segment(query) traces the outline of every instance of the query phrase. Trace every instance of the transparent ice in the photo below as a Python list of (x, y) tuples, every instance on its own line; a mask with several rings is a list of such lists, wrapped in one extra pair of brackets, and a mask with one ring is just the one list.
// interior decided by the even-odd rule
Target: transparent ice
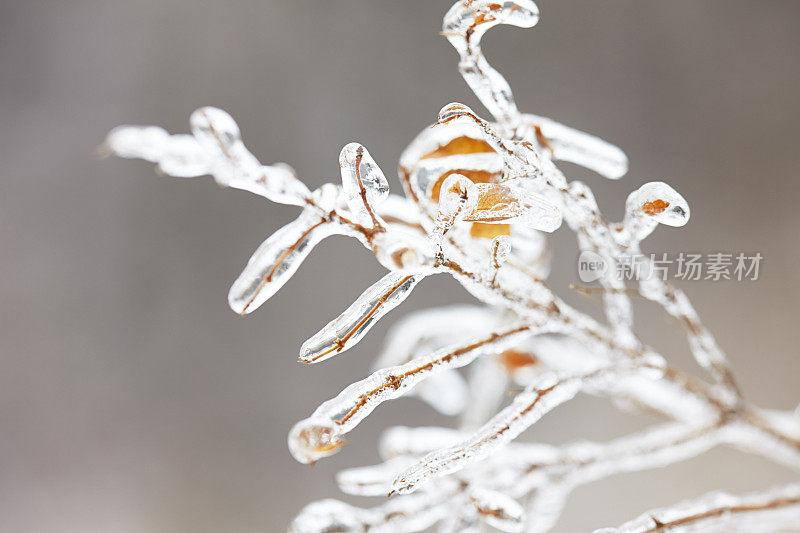
[[(293, 458), (308, 465), (340, 452), (358, 425), (384, 402), (413, 396), (454, 420), (451, 427), (387, 427), (378, 445), (382, 463), (342, 471), (335, 480), (343, 492), (356, 496), (393, 497), (367, 509), (328, 499), (307, 505), (288, 528), (294, 533), (345, 532), (416, 532), (436, 526), (440, 532), (547, 531), (554, 526), (573, 488), (619, 473), (651, 469), (694, 457), (718, 446), (730, 446), (800, 471), (800, 412), (759, 409), (743, 396), (726, 356), (682, 290), (655, 276), (630, 285), (610, 274), (597, 279), (604, 318), (602, 322), (564, 302), (545, 282), (551, 265), (547, 234), (565, 226), (575, 233), (579, 250), (610, 258), (638, 255), (646, 238), (661, 225), (679, 227), (689, 223), (690, 207), (680, 194), (662, 180), (642, 184), (627, 197), (623, 221), (612, 222), (603, 217), (588, 183), (568, 179), (554, 163), (568, 160), (610, 179), (620, 179), (629, 169), (625, 153), (605, 141), (542, 116), (520, 112), (508, 82), (484, 57), (480, 41), (487, 30), (500, 24), (531, 28), (540, 20), (534, 1), (460, 0), (444, 16), (442, 33), (458, 52), (460, 73), (492, 117), (489, 121), (462, 103), (449, 103), (400, 155), (398, 172), (404, 195), (390, 194), (387, 177), (362, 144), (348, 143), (340, 153), (341, 183), (327, 183), (311, 192), (287, 163), (262, 164), (247, 150), (234, 118), (217, 108), (204, 107), (191, 114), (191, 134), (173, 134), (153, 126), (123, 126), (112, 130), (98, 152), (151, 161), (162, 174), (184, 178), (211, 175), (219, 185), (245, 190), (274, 202), (301, 207), (298, 217), (263, 241), (229, 291), (229, 305), (240, 315), (254, 311), (289, 281), (318, 242), (331, 235), (351, 236), (372, 252), (388, 272), (354, 297), (354, 302), (300, 347), (300, 362), (318, 364), (355, 346), (377, 322), (402, 304), (421, 281), (436, 274), (451, 274), (478, 302), (474, 305), (444, 306), (403, 316), (392, 328), (371, 373), (343, 389), (290, 429), (288, 445)], [(662, 531), (781, 531), (800, 527), (800, 485), (791, 485), (741, 497), (720, 493), (650, 512), (617, 528), (600, 529), (599, 533), (640, 533)], [(606, 442), (581, 441), (559, 446), (516, 442), (517, 436), (579, 393), (609, 400), (618, 409), (660, 419), (647, 429)], [(676, 367), (635, 333), (631, 292), (659, 305), (684, 328), (692, 356), (709, 374), (703, 379)], [(309, 391), (296, 396), (306, 402)]]

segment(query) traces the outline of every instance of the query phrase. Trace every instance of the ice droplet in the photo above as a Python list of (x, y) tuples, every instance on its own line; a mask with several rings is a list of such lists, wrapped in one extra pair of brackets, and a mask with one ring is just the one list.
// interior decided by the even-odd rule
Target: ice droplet
[(324, 419), (311, 418), (298, 422), (291, 430), (288, 437), (288, 444), (290, 452), (295, 459), (302, 463), (313, 463), (320, 459), (337, 453), (344, 444), (338, 425), (334, 422)]

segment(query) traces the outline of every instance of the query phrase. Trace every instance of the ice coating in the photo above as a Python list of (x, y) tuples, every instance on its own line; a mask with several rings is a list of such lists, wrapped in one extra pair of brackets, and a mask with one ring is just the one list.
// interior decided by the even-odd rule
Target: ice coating
[[(490, 334), (499, 323), (500, 316), (485, 307), (460, 305), (461, 306), (448, 306), (415, 312), (401, 320), (390, 329), (384, 348), (375, 361), (373, 368), (377, 370), (386, 367), (405, 363), (420, 355), (441, 349), (471, 335)], [(461, 413), (469, 400), (468, 386), (462, 377), (454, 371), (446, 371), (431, 377), (418, 385), (408, 395), (416, 396), (443, 414), (452, 416)]]
[(377, 321), (403, 302), (410, 294), (414, 287), (424, 278), (425, 274), (406, 274), (402, 272), (391, 272), (363, 292), (347, 310), (304, 343), (301, 347), (299, 361), (306, 363), (315, 363), (323, 361), (345, 351), (359, 342)]
[(643, 185), (627, 197), (625, 217), (620, 227), (620, 234), (616, 237), (620, 242), (636, 245), (653, 231), (658, 224), (676, 227), (684, 226), (688, 221), (690, 216), (690, 209), (685, 199), (670, 186), (663, 182), (650, 182)]
[[(192, 134), (173, 134), (153, 126), (122, 126), (111, 131), (98, 153), (152, 161), (162, 173), (177, 177), (212, 175), (219, 185), (250, 191), (271, 201), (302, 207), (298, 218), (265, 239), (230, 292), (231, 307), (242, 314), (254, 310), (286, 283), (317, 242), (331, 234), (354, 237), (388, 270), (343, 313), (302, 346), (301, 361), (320, 361), (355, 345), (376, 321), (400, 304), (419, 280), (434, 273), (450, 274), (480, 305), (435, 308), (407, 316), (393, 328), (371, 375), (347, 387), (291, 429), (287, 444), (296, 460), (310, 464), (339, 452), (350, 432), (383, 402), (413, 394), (453, 420), (453, 427), (395, 427), (385, 431), (378, 448), (384, 463), (342, 471), (336, 482), (348, 494), (381, 496), (396, 490), (393, 498), (373, 508), (360, 508), (330, 499), (306, 506), (289, 528), (295, 532), (412, 532), (438, 525), (440, 532), (481, 532), (487, 526), (504, 531), (547, 531), (554, 526), (573, 488), (616, 474), (664, 466), (699, 455), (717, 446), (730, 446), (800, 471), (800, 419), (795, 412), (760, 409), (742, 396), (725, 353), (702, 322), (685, 293), (658, 277), (643, 279), (634, 286), (606, 273), (597, 279), (598, 287), (576, 287), (583, 295), (601, 294), (603, 322), (593, 318), (559, 298), (545, 281), (550, 261), (547, 233), (564, 222), (576, 235), (579, 251), (607, 258), (633, 256), (657, 225), (683, 226), (690, 215), (688, 203), (665, 182), (644, 183), (628, 197), (624, 220), (610, 223), (599, 209), (589, 182), (571, 181), (554, 163), (567, 160), (615, 180), (629, 168), (625, 153), (605, 141), (541, 116), (519, 112), (508, 82), (485, 60), (479, 43), (486, 30), (500, 24), (531, 28), (539, 19), (534, 2), (458, 1), (444, 18), (443, 33), (459, 53), (461, 74), (494, 118), (491, 122), (459, 102), (444, 106), (434, 126), (424, 129), (402, 153), (398, 170), (405, 197), (389, 194), (388, 181), (366, 149), (355, 142), (344, 147), (340, 156), (341, 184), (326, 183), (311, 193), (287, 164), (262, 165), (247, 149), (233, 117), (214, 107), (199, 108), (190, 118)], [(720, 530), (772, 531), (798, 524), (797, 486), (789, 486), (754, 496), (713, 496), (645, 515), (613, 532)], [(517, 442), (513, 439), (555, 407), (579, 392), (606, 401), (622, 411), (652, 415), (664, 421), (607, 442), (574, 442), (558, 446)], [(633, 293), (659, 304), (685, 331), (692, 356), (711, 375), (709, 381), (671, 366), (634, 329)], [(510, 391), (517, 395), (504, 409)]]
[(781, 487), (776, 487), (763, 492), (737, 496), (721, 492), (710, 493), (697, 500), (683, 502), (672, 507), (651, 511), (617, 528), (598, 529), (594, 533), (648, 533), (660, 531), (668, 531), (678, 533), (694, 531), (725, 532), (729, 531), (766, 532), (780, 531), (785, 526), (797, 526), (800, 522), (800, 485), (792, 484)]
[(592, 135), (559, 123), (546, 117), (525, 114), (523, 118), (525, 122), (533, 132), (530, 140), (535, 141), (542, 153), (549, 154), (555, 160), (567, 161), (592, 170), (609, 179), (619, 179), (628, 172), (628, 158), (620, 148)]
[(527, 191), (517, 184), (506, 183), (502, 184), (474, 184), (478, 197), (475, 207), (464, 215), (463, 220), (468, 221), (491, 223), (513, 223), (518, 221), (533, 229), (548, 232), (555, 231), (561, 224), (561, 214), (558, 207), (541, 196)]
[(122, 126), (112, 130), (99, 150), (100, 154), (113, 153), (121, 157), (144, 159), (158, 164), (159, 170), (165, 174), (177, 177), (195, 177), (211, 174), (219, 185), (245, 190), (264, 197), (272, 202), (303, 206), (311, 192), (297, 177), (293, 169), (284, 163), (262, 166), (243, 144), (238, 126), (230, 115), (216, 108), (207, 107), (195, 110), (190, 119), (193, 135), (177, 134), (171, 135), (159, 127)]
[(211, 107), (204, 107), (193, 112), (190, 118), (192, 132), (198, 143), (202, 147), (211, 155), (212, 164), (211, 171), (219, 185), (240, 188), (263, 196), (275, 202), (297, 205), (304, 205), (304, 199), (309, 195), (309, 191), (297, 178), (293, 169), (282, 162), (272, 166), (262, 166), (258, 161), (247, 149), (242, 141), (240, 130), (232, 117), (222, 110)]
[(193, 136), (189, 135), (171, 135), (163, 128), (148, 126), (120, 126), (111, 131), (108, 135), (104, 144), (97, 150), (102, 154), (109, 152), (125, 158), (134, 158), (143, 159), (158, 164), (159, 170), (165, 174), (177, 177), (195, 177), (210, 173), (211, 159)]
[(240, 314), (246, 314), (255, 310), (280, 289), (296, 271), (315, 245), (332, 233), (332, 228), (321, 218), (309, 212), (304, 212), (298, 219), (288, 224), (269, 237), (255, 252), (242, 272), (229, 291), (228, 299), (231, 309)]
[(402, 426), (393, 426), (384, 431), (381, 437), (378, 448), (381, 456), (385, 461), (400, 456), (413, 456), (424, 455), (435, 449), (453, 445), (463, 439), (464, 435), (460, 432), (453, 429), (437, 426), (410, 427)]
[(391, 489), (391, 484), (396, 475), (412, 460), (408, 457), (396, 457), (376, 465), (346, 469), (336, 474), (336, 482), (338, 486), (344, 493), (357, 496), (385, 496)]
[(518, 533), (524, 531), (525, 525), (525, 511), (519, 503), (502, 493), (481, 487), (475, 487), (470, 492), (469, 496), (479, 515), (487, 524), (501, 531), (511, 533)]
[(444, 518), (446, 514), (441, 505), (447, 498), (426, 496), (405, 499), (404, 501), (390, 500), (383, 505), (372, 509), (363, 509), (332, 499), (327, 499), (307, 505), (289, 527), (289, 533), (362, 533), (366, 531), (377, 533), (409, 533), (422, 531)]
[(341, 171), (342, 183), (345, 199), (350, 210), (360, 222), (370, 223), (375, 227), (380, 227), (381, 225), (373, 210), (375, 206), (385, 199), (389, 193), (388, 181), (381, 170), (364, 147), (357, 143), (350, 143), (343, 148), (340, 154), (339, 162)]
[(376, 234), (372, 243), (376, 258), (387, 269), (410, 273), (430, 271), (433, 269), (435, 252), (431, 242), (415, 232), (410, 231), (407, 226), (400, 229), (390, 226), (387, 230)]
[[(376, 371), (370, 376), (347, 387), (336, 397), (320, 405), (309, 418), (298, 425), (311, 424), (315, 426), (321, 421), (325, 421), (327, 425), (336, 424), (337, 434), (342, 435), (352, 430), (381, 403), (401, 396), (426, 378), (444, 371), (465, 366), (480, 356), (501, 351), (507, 346), (519, 341), (521, 337), (531, 334), (532, 326), (527, 323), (518, 323), (507, 327), (502, 330), (487, 337), (473, 339), (460, 346), (448, 347), (428, 355), (418, 357), (405, 364)], [(296, 440), (300, 435), (293, 431), (289, 442)]]
[(439, 202), (439, 214), (443, 221), (441, 224), (450, 228), (457, 218), (465, 216), (475, 210), (479, 201), (479, 188), (474, 183), (465, 176), (460, 174), (452, 174), (446, 178), (442, 185)]
[(491, 244), (491, 265), (494, 270), (499, 269), (509, 258), (511, 251), (510, 237), (506, 236), (500, 235), (493, 238)]
[(432, 477), (437, 477), (457, 471), (471, 463), (487, 456), (496, 448), (509, 442), (556, 406), (572, 398), (583, 385), (584, 376), (562, 378), (552, 374), (544, 376), (536, 383), (515, 397), (514, 401), (473, 434), (469, 439), (458, 445), (431, 453), (399, 475), (393, 485), (393, 490), (400, 493), (409, 493), (418, 489)]
[(311, 418), (297, 423), (289, 433), (288, 442), (290, 452), (295, 459), (302, 463), (313, 463), (322, 458), (336, 453), (344, 444), (339, 428), (334, 422), (320, 418)]
[(472, 90), (498, 121), (513, 124), (519, 120), (519, 113), (510, 87), (502, 75), (489, 65), (482, 53), (480, 41), (486, 30), (498, 24), (507, 24), (527, 28), (534, 26), (539, 21), (539, 10), (535, 3), (529, 0), (497, 3), (484, 0), (464, 0), (454, 4), (444, 17), (442, 33), (458, 52), (460, 57), (459, 70)]

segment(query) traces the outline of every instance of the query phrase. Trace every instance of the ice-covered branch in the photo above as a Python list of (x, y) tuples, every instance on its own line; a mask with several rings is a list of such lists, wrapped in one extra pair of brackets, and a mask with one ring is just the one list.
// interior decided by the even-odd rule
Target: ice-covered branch
[(767, 533), (794, 528), (800, 523), (800, 485), (793, 484), (759, 493), (736, 496), (721, 492), (708, 494), (697, 500), (683, 502), (672, 507), (651, 511), (617, 528), (596, 529), (595, 533), (677, 533), (693, 531), (732, 531), (763, 532)]
[(417, 358), (405, 364), (380, 370), (365, 379), (350, 385), (335, 398), (324, 403), (308, 418), (295, 425), (289, 436), (289, 445), (294, 457), (301, 462), (313, 462), (319, 458), (329, 455), (341, 447), (341, 436), (353, 429), (381, 403), (401, 396), (420, 382), (444, 371), (465, 366), (479, 356), (501, 352), (524, 337), (547, 331), (526, 321), (505, 327), (486, 336), (474, 339), (462, 345), (443, 349), (429, 355)]
[[(293, 457), (307, 464), (339, 452), (347, 434), (382, 403), (413, 393), (445, 415), (459, 415), (457, 428), (390, 428), (380, 442), (382, 464), (343, 471), (336, 480), (343, 492), (363, 496), (403, 493), (376, 508), (363, 509), (330, 499), (307, 506), (292, 524), (291, 532), (413, 532), (441, 523), (441, 532), (481, 532), (484, 524), (503, 531), (546, 531), (554, 524), (573, 487), (619, 473), (663, 466), (692, 457), (718, 445), (728, 445), (800, 470), (800, 415), (756, 408), (742, 397), (727, 358), (682, 291), (656, 276), (644, 276), (634, 290), (608, 270), (599, 276), (605, 323), (567, 304), (545, 282), (551, 263), (547, 234), (566, 224), (576, 235), (579, 251), (611, 261), (640, 254), (641, 244), (659, 224), (678, 227), (687, 223), (690, 213), (686, 200), (664, 181), (645, 183), (627, 197), (624, 220), (612, 224), (602, 213), (587, 182), (570, 181), (553, 162), (571, 161), (613, 180), (627, 173), (628, 160), (619, 147), (541, 116), (520, 112), (507, 81), (488, 63), (481, 50), (481, 38), (489, 28), (501, 24), (532, 28), (540, 17), (534, 1), (459, 0), (445, 15), (442, 32), (459, 53), (461, 74), (496, 121), (486, 121), (461, 103), (444, 106), (435, 125), (419, 134), (402, 153), (398, 170), (406, 198), (390, 194), (388, 179), (363, 145), (349, 142), (339, 154), (341, 184), (327, 183), (311, 192), (285, 163), (263, 165), (244, 146), (238, 126), (226, 112), (206, 106), (191, 114), (191, 134), (171, 134), (158, 127), (123, 126), (110, 132), (99, 152), (156, 162), (159, 172), (178, 177), (213, 176), (217, 184), (249, 191), (277, 203), (299, 206), (300, 215), (268, 237), (253, 255), (229, 292), (229, 306), (241, 315), (255, 310), (287, 283), (318, 242), (335, 233), (355, 238), (388, 270), (340, 314), (300, 347), (300, 362), (321, 362), (355, 346), (377, 322), (402, 303), (421, 280), (434, 274), (452, 275), (481, 305), (438, 308), (409, 316), (394, 327), (371, 375), (350, 385), (293, 427), (287, 440)], [(648, 514), (608, 533), (688, 531), (700, 525), (727, 530), (728, 524), (747, 524), (753, 532), (800, 522), (800, 488), (795, 485), (741, 498), (719, 495)], [(651, 414), (667, 422), (605, 443), (579, 442), (559, 447), (511, 442), (552, 409), (580, 393), (607, 398), (619, 409)], [(692, 355), (713, 377), (711, 384), (675, 367), (635, 334), (631, 291), (659, 304), (685, 327)], [(524, 388), (507, 407), (500, 409), (509, 388)], [(479, 359), (467, 372), (457, 371)]]

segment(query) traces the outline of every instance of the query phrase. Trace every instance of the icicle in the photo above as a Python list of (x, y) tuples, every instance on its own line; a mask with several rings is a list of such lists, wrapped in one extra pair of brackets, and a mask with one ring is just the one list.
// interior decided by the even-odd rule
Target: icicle
[(359, 342), (377, 321), (403, 302), (410, 294), (419, 281), (431, 273), (408, 274), (401, 272), (391, 272), (363, 292), (350, 307), (302, 345), (300, 352), (299, 361), (306, 363), (317, 363), (334, 356), (350, 348)]
[(230, 307), (239, 314), (246, 314), (255, 310), (280, 289), (296, 271), (315, 245), (334, 232), (335, 228), (320, 217), (308, 211), (304, 211), (300, 217), (277, 231), (259, 246), (238, 278), (231, 287), (228, 297)]

